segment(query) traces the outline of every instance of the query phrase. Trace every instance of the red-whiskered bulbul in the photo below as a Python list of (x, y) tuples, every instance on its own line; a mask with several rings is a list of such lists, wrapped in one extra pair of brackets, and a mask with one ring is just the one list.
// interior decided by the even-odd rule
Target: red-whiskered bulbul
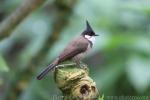
[(40, 80), (51, 70), (53, 69), (59, 64), (67, 60), (73, 59), (72, 60), (78, 65), (80, 65), (80, 61), (84, 56), (93, 46), (95, 40), (95, 36), (98, 36), (92, 29), (89, 23), (88, 22), (87, 20), (86, 23), (86, 28), (81, 34), (81, 35), (76, 38), (67, 45), (63, 52), (61, 52), (59, 56), (52, 62), (54, 63), (49, 64), (47, 68), (43, 71), (42, 72), (42, 73), (37, 76), (37, 79)]

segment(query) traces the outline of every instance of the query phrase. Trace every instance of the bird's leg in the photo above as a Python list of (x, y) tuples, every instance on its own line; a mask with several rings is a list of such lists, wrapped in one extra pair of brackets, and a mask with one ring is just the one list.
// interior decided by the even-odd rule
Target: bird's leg
[(76, 60), (75, 62), (78, 67), (82, 68), (82, 67), (79, 60)]
[(80, 65), (84, 68), (87, 67), (87, 64), (84, 63), (80, 61)]
[(69, 64), (61, 64), (56, 67), (56, 68), (61, 67), (62, 67), (62, 68), (66, 66), (70, 66), (75, 65), (75, 63), (71, 63)]
[(82, 68), (82, 66), (80, 62), (80, 61), (81, 60), (76, 57), (74, 57), (73, 60), (79, 68)]

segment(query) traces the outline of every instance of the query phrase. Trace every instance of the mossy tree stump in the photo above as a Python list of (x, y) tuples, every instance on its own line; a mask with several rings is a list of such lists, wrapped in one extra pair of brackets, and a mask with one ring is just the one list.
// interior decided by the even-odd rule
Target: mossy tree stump
[(84, 68), (80, 68), (78, 67), (74, 64), (64, 64), (63, 67), (58, 66), (55, 70), (54, 75), (55, 81), (59, 89), (62, 91), (63, 95), (63, 99), (66, 100), (96, 100), (94, 99), (98, 98), (98, 89), (96, 87), (96, 83), (88, 76), (89, 74), (89, 70), (84, 64)]

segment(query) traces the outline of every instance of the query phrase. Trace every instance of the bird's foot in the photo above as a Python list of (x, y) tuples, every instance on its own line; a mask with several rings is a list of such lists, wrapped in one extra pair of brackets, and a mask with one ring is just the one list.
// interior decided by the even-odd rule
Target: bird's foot
[(80, 64), (81, 68), (85, 69), (86, 67), (87, 69), (87, 65), (83, 63)]
[(71, 63), (67, 64), (61, 64), (55, 67), (58, 68), (63, 68), (67, 66), (71, 66), (76, 64), (74, 63)]
[(81, 64), (77, 64), (78, 67), (84, 69), (88, 68), (87, 67), (87, 65), (83, 63), (79, 63)]
[(63, 64), (59, 65), (57, 65), (56, 68), (64, 68), (66, 66)]

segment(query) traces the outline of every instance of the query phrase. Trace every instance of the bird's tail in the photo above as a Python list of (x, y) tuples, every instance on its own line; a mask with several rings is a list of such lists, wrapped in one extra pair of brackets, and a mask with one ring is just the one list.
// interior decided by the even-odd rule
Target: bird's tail
[(42, 71), (37, 77), (38, 80), (40, 80), (51, 70), (56, 66), (58, 65), (58, 61), (59, 60), (55, 61), (51, 64), (49, 64), (47, 68)]

